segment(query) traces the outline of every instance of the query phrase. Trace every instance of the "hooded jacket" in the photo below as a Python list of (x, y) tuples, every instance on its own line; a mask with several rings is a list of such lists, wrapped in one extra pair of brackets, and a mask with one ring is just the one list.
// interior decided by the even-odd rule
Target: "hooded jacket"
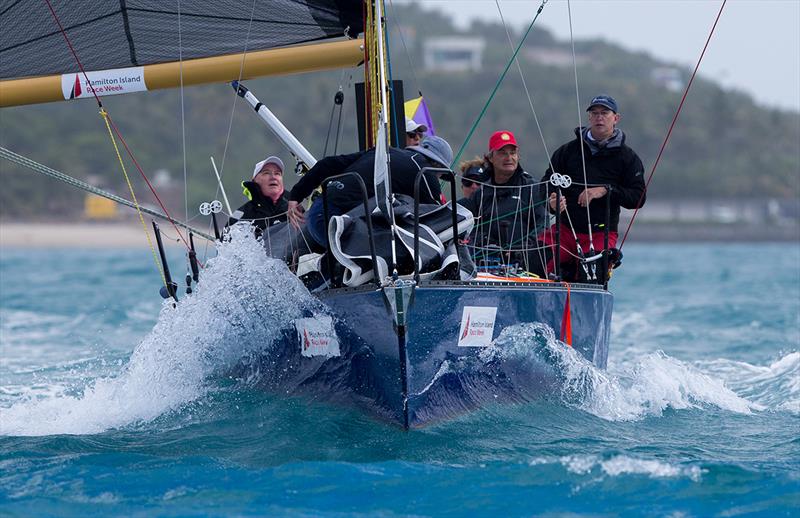
[[(607, 196), (610, 196), (610, 213), (609, 230), (616, 232), (618, 227), (620, 208), (633, 209), (643, 205), (646, 201), (643, 163), (638, 156), (625, 142), (625, 134), (617, 128), (609, 139), (603, 143), (591, 140), (587, 137), (588, 128), (575, 128), (576, 138), (558, 148), (552, 155), (551, 164), (542, 179), (546, 184), (541, 186), (546, 196), (556, 188), (549, 183), (550, 177), (555, 173), (571, 176), (572, 186), (561, 190), (566, 199), (569, 217), (574, 229), (577, 233), (586, 234), (588, 230), (587, 212), (585, 207), (578, 205), (578, 197), (587, 186), (610, 186), (610, 192), (606, 196), (592, 200), (589, 207), (592, 228), (592, 232), (603, 231), (605, 225)], [(582, 160), (585, 160), (586, 182), (584, 178)], [(568, 220), (562, 214), (562, 222), (566, 225)]]
[(274, 203), (271, 198), (264, 196), (258, 184), (252, 181), (246, 181), (242, 183), (245, 195), (251, 199), (236, 210), (230, 217), (226, 225), (229, 226), (241, 220), (250, 221), (262, 231), (268, 226), (287, 221), (288, 202), (285, 190), (281, 195)]

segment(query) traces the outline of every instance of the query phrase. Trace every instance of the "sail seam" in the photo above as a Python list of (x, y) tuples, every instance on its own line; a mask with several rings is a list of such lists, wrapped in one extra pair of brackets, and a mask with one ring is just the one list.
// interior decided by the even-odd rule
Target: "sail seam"
[(138, 66), (138, 62), (135, 49), (134, 42), (132, 36), (125, 0), (120, 0), (120, 6), (123, 22), (123, 24), (128, 43), (131, 61), (132, 65)]
[(12, 9), (22, 1), (20, 0), (16, 0), (18, 1), (14, 2), (1, 12), (0, 11), (0, 16), (2, 16)]
[[(62, 34), (62, 30), (58, 30), (17, 44), (6, 48), (0, 49), (0, 53), (5, 52), (32, 43), (58, 35)], [(84, 22), (69, 26), (64, 28), (64, 31), (70, 30), (85, 26), (93, 23), (119, 14), (119, 12), (115, 11)]]

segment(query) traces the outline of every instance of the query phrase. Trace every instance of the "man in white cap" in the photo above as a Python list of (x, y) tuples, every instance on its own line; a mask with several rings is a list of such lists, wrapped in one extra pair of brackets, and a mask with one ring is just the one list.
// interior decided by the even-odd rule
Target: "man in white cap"
[(420, 124), (406, 116), (406, 142), (405, 147), (416, 146), (420, 145), (421, 141), (428, 129), (424, 124)]
[(252, 180), (242, 182), (243, 192), (249, 200), (232, 214), (227, 224), (229, 226), (239, 221), (250, 221), (257, 229), (257, 235), (271, 225), (287, 221), (287, 215), (288, 201), (285, 194), (283, 179), (284, 164), (278, 156), (270, 156), (255, 165)]

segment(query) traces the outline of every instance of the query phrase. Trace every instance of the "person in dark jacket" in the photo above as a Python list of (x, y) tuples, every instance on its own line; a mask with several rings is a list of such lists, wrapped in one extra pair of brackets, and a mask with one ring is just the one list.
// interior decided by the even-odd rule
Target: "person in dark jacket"
[(489, 177), (488, 172), (488, 166), (485, 158), (478, 157), (464, 161), (460, 164), (459, 168), (461, 172), (461, 185), (463, 197), (468, 198), (474, 193), (480, 189), (481, 183), (487, 181)]
[[(634, 209), (643, 205), (646, 199), (643, 164), (639, 157), (626, 143), (626, 137), (622, 130), (616, 127), (621, 117), (616, 100), (606, 95), (598, 95), (591, 100), (587, 109), (589, 126), (575, 129), (576, 138), (560, 147), (553, 153), (550, 164), (542, 180), (549, 182), (543, 186), (549, 193), (549, 204), (551, 211), (555, 204), (557, 187), (549, 183), (550, 179), (557, 174), (570, 176), (571, 186), (560, 189), (566, 200), (568, 218), (562, 218), (560, 231), (561, 247), (559, 260), (566, 272), (576, 271), (578, 250), (573, 234), (573, 229), (584, 255), (592, 248), (597, 252), (604, 250), (604, 235), (606, 220), (606, 202), (610, 203), (609, 238), (609, 248), (615, 248), (618, 237), (618, 227), (620, 208)], [(553, 228), (545, 234), (545, 241), (551, 245), (555, 243)], [(552, 262), (547, 270), (553, 272)]]
[(275, 156), (270, 156), (255, 165), (252, 180), (242, 182), (243, 192), (250, 199), (231, 215), (226, 226), (230, 226), (239, 221), (250, 221), (257, 229), (257, 236), (270, 225), (287, 221), (288, 201), (284, 190), (283, 177), (284, 165), (281, 159)]
[(477, 219), (468, 245), (477, 263), (489, 265), (498, 262), (504, 264), (517, 263), (529, 272), (543, 274), (545, 261), (539, 256), (537, 237), (545, 227), (548, 220), (543, 196), (539, 187), (531, 175), (524, 171), (519, 162), (519, 148), (514, 134), (509, 131), (497, 131), (489, 138), (489, 150), (486, 156), (483, 184), (468, 197), (461, 199), (459, 203), (470, 210)]
[[(346, 155), (326, 157), (322, 159), (304, 175), (292, 189), (289, 195), (288, 210), (289, 220), (297, 229), (308, 220), (307, 231), (318, 245), (325, 246), (325, 226), (321, 196), (316, 200), (305, 214), (300, 203), (328, 178), (347, 172), (356, 172), (363, 180), (369, 197), (374, 196), (374, 176), (375, 148)], [(389, 148), (392, 192), (414, 196), (414, 181), (418, 172), (426, 167), (448, 167), (452, 158), (452, 151), (448, 143), (440, 137), (430, 136), (424, 138), (419, 146), (411, 146), (405, 149)], [(334, 216), (344, 214), (362, 203), (362, 195), (360, 187), (353, 176), (331, 181), (327, 188), (329, 215)], [(441, 191), (438, 180), (432, 172), (423, 177), (420, 188), (420, 203), (439, 204)]]

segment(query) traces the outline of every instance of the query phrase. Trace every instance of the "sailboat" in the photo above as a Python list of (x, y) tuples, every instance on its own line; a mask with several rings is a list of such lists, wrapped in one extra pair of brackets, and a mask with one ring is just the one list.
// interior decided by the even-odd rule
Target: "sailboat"
[[(470, 268), (463, 239), (475, 225), (472, 215), (456, 203), (456, 177), (451, 170), (437, 171), (450, 186), (450, 202), (426, 212), (415, 199), (404, 199), (391, 193), (391, 163), (385, 161), (392, 131), (404, 117), (391, 106), (403, 106), (387, 74), (383, 1), (361, 3), (332, 1), (253, 2), (244, 13), (235, 12), (247, 3), (180, 1), (174, 6), (129, 1), (111, 5), (95, 2), (48, 0), (10, 4), (0, 15), (4, 27), (0, 41), (0, 105), (9, 106), (88, 98), (101, 102), (103, 96), (214, 82), (230, 82), (294, 155), (303, 170), (314, 166), (315, 159), (242, 83), (250, 78), (364, 64), (366, 114), (361, 123), (365, 147), (376, 147), (375, 198), (364, 197), (358, 241), (369, 244), (356, 255), (339, 238), (356, 219), (350, 215), (329, 218), (330, 253), (316, 263), (347, 271), (347, 275), (314, 292), (326, 310), (298, 318), (283, 333), (279, 356), (265, 361), (263, 367), (272, 371), (267, 388), (277, 393), (304, 394), (353, 403), (405, 429), (424, 426), (485, 405), (519, 400), (552, 388), (554, 373), (546, 361), (535, 365), (495, 354), (499, 338), (516, 333), (535, 333), (542, 329), (559, 330), (563, 346), (603, 369), (607, 362), (613, 299), (603, 275), (579, 284), (524, 275), (514, 268)], [(241, 52), (241, 41), (228, 37), (246, 33), (246, 53)], [(442, 252), (432, 261), (422, 261), (431, 248)], [(181, 24), (180, 38), (163, 38)], [(389, 240), (389, 251), (382, 251), (374, 242)], [(166, 212), (152, 214), (179, 224)], [(175, 295), (166, 277), (167, 294)], [(163, 275), (169, 273), (162, 253)], [(14, 159), (13, 153), (3, 152), (3, 158)], [(380, 226), (387, 232), (375, 237)]]

